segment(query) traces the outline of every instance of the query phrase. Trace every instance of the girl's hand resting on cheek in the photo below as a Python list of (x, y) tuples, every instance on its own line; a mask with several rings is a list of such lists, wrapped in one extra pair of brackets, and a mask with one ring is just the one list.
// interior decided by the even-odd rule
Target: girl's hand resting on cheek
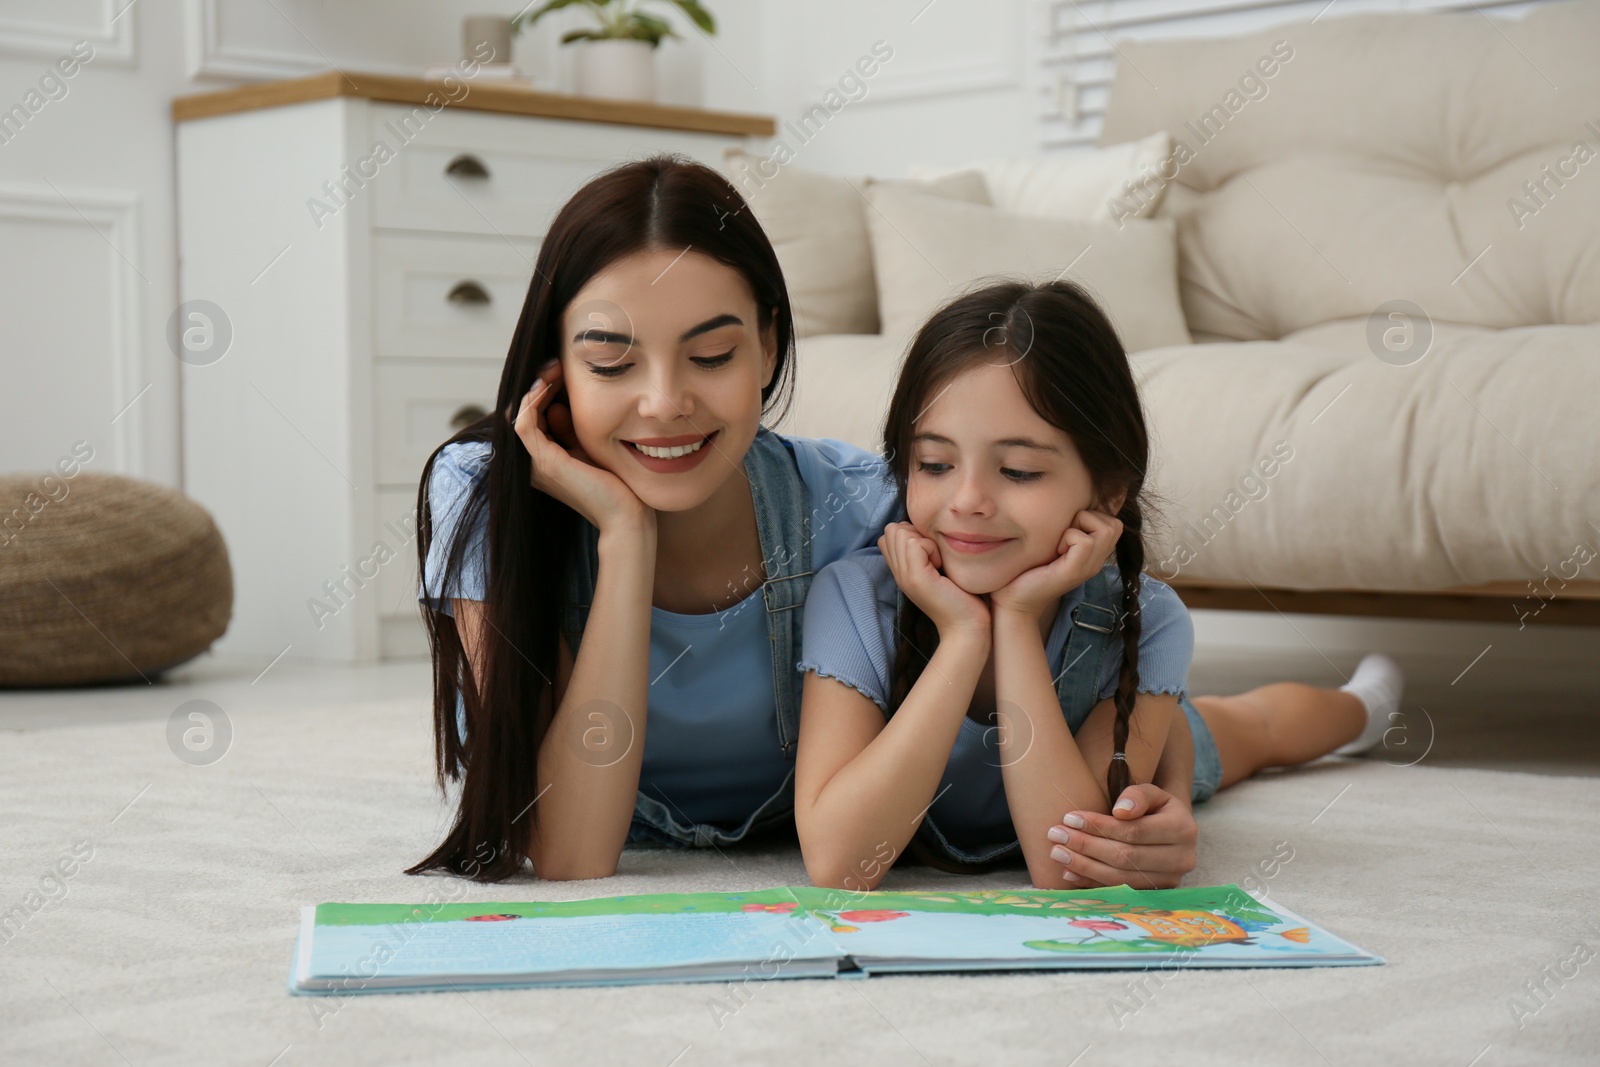
[(654, 521), (654, 514), (616, 474), (595, 464), (577, 440), (568, 404), (552, 401), (560, 390), (562, 366), (559, 360), (552, 360), (538, 375), (532, 388), (523, 396), (515, 413), (508, 411), (507, 416), (532, 460), (531, 486), (567, 504), (602, 531), (623, 521)]
[(1101, 512), (1086, 509), (1078, 512), (1057, 545), (1057, 557), (1054, 561), (1024, 571), (1005, 586), (990, 594), (990, 602), (994, 609), (1037, 620), (1048, 606), (1098, 573), (1112, 556), (1123, 531), (1123, 524), (1119, 519)]
[(934, 623), (942, 638), (964, 629), (988, 636), (990, 621), (989, 606), (979, 597), (962, 589), (940, 571), (942, 560), (937, 542), (920, 534), (911, 522), (889, 523), (877, 542), (898, 586)]

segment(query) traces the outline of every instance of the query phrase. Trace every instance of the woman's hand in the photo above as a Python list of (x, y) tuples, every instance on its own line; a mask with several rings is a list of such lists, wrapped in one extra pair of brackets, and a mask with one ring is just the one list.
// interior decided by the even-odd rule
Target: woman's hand
[(1054, 857), (1064, 848), (1070, 857), (1063, 868), (1068, 882), (1078, 887), (1107, 887), (1126, 884), (1135, 889), (1175, 888), (1197, 864), (1197, 828), (1190, 805), (1154, 784), (1133, 784), (1121, 793), (1118, 803), (1131, 800), (1132, 806), (1109, 815), (1080, 810), (1068, 813), (1064, 819), (1081, 821), (1081, 829), (1068, 822), (1052, 827), (1047, 834), (1057, 846)]
[(934, 623), (942, 639), (962, 629), (988, 637), (991, 620), (988, 605), (979, 597), (962, 589), (940, 571), (942, 559), (936, 542), (920, 534), (911, 522), (894, 522), (887, 526), (877, 542), (898, 586)]
[(602, 531), (625, 522), (654, 521), (654, 513), (617, 475), (595, 464), (576, 439), (568, 404), (552, 402), (559, 391), (563, 365), (558, 358), (541, 369), (531, 390), (523, 396), (515, 413), (506, 412), (532, 461), (531, 486), (565, 503)]
[(1037, 621), (1048, 606), (1098, 573), (1112, 555), (1123, 531), (1123, 524), (1119, 519), (1101, 512), (1086, 509), (1078, 512), (1058, 543), (1056, 560), (1024, 571), (1005, 586), (990, 594), (990, 603), (996, 611), (1005, 611)]

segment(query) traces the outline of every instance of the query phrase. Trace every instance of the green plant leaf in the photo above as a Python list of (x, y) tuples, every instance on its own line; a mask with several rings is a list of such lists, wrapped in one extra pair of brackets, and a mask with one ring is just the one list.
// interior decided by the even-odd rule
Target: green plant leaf
[(519, 33), (524, 29), (531, 26), (547, 13), (568, 7), (575, 3), (584, 3), (588, 0), (548, 0), (533, 10), (525, 12), (513, 18), (511, 24), (513, 33)]
[[(586, 40), (630, 39), (647, 41), (655, 49), (664, 38), (682, 39), (669, 22), (662, 18), (629, 8), (628, 0), (547, 0), (539, 7), (514, 18), (512, 22), (513, 31), (519, 33), (547, 13), (581, 3), (593, 12), (599, 24), (596, 28), (567, 31), (560, 39), (562, 44)], [(711, 14), (696, 0), (658, 0), (671, 3), (688, 16), (695, 25), (709, 35), (715, 33), (715, 22)]]
[(637, 36), (642, 39), (650, 39), (654, 43), (659, 44), (660, 39), (664, 37), (671, 37), (681, 39), (673, 30), (671, 24), (660, 18), (640, 12), (635, 12), (632, 16), (635, 26)]
[(713, 16), (696, 0), (670, 0), (690, 18), (696, 26), (709, 35), (714, 35), (716, 31)]

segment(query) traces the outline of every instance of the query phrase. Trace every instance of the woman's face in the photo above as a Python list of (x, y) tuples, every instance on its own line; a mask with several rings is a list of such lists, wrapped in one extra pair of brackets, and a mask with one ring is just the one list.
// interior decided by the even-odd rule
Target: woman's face
[(965, 591), (980, 595), (998, 590), (1024, 571), (1057, 559), (1060, 540), (1079, 511), (1092, 506), (1093, 481), (1068, 435), (1042, 418), (1028, 403), (1009, 365), (980, 363), (941, 386), (913, 426), (907, 492), (907, 518), (920, 533), (937, 543), (944, 573)]
[(759, 426), (763, 391), (776, 369), (776, 317), (763, 335), (758, 327), (755, 295), (741, 273), (701, 253), (675, 249), (643, 251), (624, 257), (595, 275), (575, 296), (562, 317), (563, 374), (576, 437), (590, 459), (621, 478), (644, 504), (658, 511), (686, 511), (707, 501), (738, 470)]

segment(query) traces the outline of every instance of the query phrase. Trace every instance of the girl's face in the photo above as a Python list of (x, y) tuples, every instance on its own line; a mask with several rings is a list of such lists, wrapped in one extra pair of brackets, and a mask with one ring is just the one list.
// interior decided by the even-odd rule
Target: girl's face
[(563, 375), (577, 441), (596, 464), (618, 475), (644, 504), (658, 511), (685, 511), (704, 503), (738, 470), (760, 424), (762, 392), (776, 369), (776, 314), (764, 334), (758, 328), (756, 299), (746, 279), (737, 271), (701, 253), (674, 249), (642, 251), (619, 259), (594, 276), (575, 296), (562, 316)]
[(1031, 408), (1008, 365), (979, 363), (941, 386), (913, 426), (907, 490), (907, 517), (920, 534), (937, 542), (944, 574), (963, 590), (979, 596), (1000, 589), (1025, 570), (1054, 561), (1063, 534), (1079, 511), (1092, 506), (1093, 480), (1066, 432), (1050, 424)]

